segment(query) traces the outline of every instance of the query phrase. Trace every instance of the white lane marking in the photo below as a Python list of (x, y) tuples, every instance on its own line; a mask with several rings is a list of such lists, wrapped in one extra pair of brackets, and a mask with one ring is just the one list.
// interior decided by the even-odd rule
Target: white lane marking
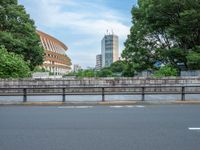
[(112, 108), (121, 108), (125, 106), (123, 106), (109, 106)]
[(135, 105), (125, 105), (119, 106), (121, 105), (118, 105), (114, 106), (109, 106), (112, 108), (134, 108), (132, 107), (142, 108), (146, 106), (139, 105), (133, 106)]
[(198, 127), (190, 127), (187, 129), (192, 130), (199, 130), (200, 132), (200, 128)]
[(139, 108), (144, 108), (146, 106), (139, 105), (135, 106)]
[(86, 108), (92, 108), (94, 106), (60, 106), (62, 107), (57, 107), (61, 109), (75, 108), (83, 108), (81, 109)]
[(126, 105), (125, 107), (129, 108), (133, 108), (135, 106), (131, 105)]

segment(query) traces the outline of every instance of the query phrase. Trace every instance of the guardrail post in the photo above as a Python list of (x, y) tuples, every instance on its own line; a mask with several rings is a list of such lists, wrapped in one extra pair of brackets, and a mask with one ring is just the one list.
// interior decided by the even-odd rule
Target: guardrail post
[(105, 98), (104, 87), (102, 87), (102, 102), (105, 102)]
[(27, 89), (25, 87), (23, 90), (23, 102), (27, 102)]
[(181, 87), (181, 100), (184, 101), (185, 101), (185, 87), (183, 87), (185, 86)]
[(145, 101), (145, 87), (142, 87), (142, 99), (140, 100)]
[(66, 101), (65, 94), (65, 88), (62, 88), (62, 102), (65, 102)]

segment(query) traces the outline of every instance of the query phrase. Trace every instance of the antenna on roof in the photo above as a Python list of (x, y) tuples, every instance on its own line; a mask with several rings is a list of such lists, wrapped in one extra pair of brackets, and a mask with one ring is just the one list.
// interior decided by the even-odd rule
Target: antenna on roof
[(112, 30), (112, 35), (114, 35), (113, 28)]
[(108, 28), (106, 31), (106, 35), (108, 35)]

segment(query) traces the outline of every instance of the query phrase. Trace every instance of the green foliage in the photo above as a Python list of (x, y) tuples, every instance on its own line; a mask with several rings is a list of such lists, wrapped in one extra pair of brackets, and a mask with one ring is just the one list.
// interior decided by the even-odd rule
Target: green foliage
[(21, 56), (11, 52), (9, 53), (4, 47), (0, 47), (0, 78), (20, 78), (29, 77), (30, 75), (30, 70), (27, 62), (25, 62)]
[(66, 76), (74, 76), (83, 78), (84, 77), (122, 77), (120, 76), (129, 77), (133, 77), (135, 75), (135, 71), (133, 66), (128, 64), (124, 61), (118, 60), (120, 61), (117, 61), (111, 64), (111, 66), (109, 67), (102, 68), (102, 69), (98, 71), (90, 69), (86, 70), (81, 70), (77, 72), (71, 72), (65, 75)]
[(153, 76), (158, 77), (162, 77), (173, 76), (177, 76), (178, 72), (177, 73), (177, 69), (174, 68), (169, 65), (165, 65), (167, 66), (161, 67), (157, 72), (156, 70)]
[(33, 71), (34, 72), (50, 72), (46, 70), (44, 70), (46, 69), (39, 66), (36, 66)]
[(111, 77), (113, 73), (112, 72), (110, 69), (111, 68), (104, 68), (99, 71), (96, 71), (91, 69), (83, 70), (81, 70), (76, 73), (70, 74), (73, 75), (74, 75), (78, 77), (83, 77), (81, 78), (86, 77)]
[(188, 60), (187, 64), (192, 70), (199, 69), (200, 63), (200, 53), (194, 52), (190, 52), (187, 56), (187, 60)]
[(65, 75), (66, 76), (74, 76), (82, 78), (85, 77), (95, 77), (96, 76), (96, 72), (95, 71), (91, 69), (86, 69), (88, 70), (80, 70), (77, 72), (71, 72)]
[(125, 49), (122, 54), (122, 56), (127, 62), (129, 64), (133, 66), (135, 70), (139, 72), (147, 69), (156, 70), (155, 63), (159, 62), (170, 65), (178, 69), (180, 69), (178, 64), (184, 64), (184, 67), (188, 69), (200, 69), (200, 65), (196, 64), (198, 56), (194, 57), (189, 56), (192, 55), (191, 51), (194, 51), (194, 47), (200, 46), (200, 5), (199, 0), (138, 0), (138, 6), (132, 9), (132, 20), (133, 26), (131, 27), (130, 34), (125, 44)]
[(112, 71), (112, 76), (119, 76), (128, 77), (132, 77), (136, 74), (136, 70), (134, 69), (138, 66), (135, 66), (138, 64), (130, 64), (125, 61), (120, 60), (118, 61), (117, 61), (111, 64), (112, 65), (108, 68)]
[(110, 68), (104, 68), (99, 71), (97, 71), (90, 69), (85, 70), (81, 70), (77, 72), (71, 72), (66, 75), (67, 76), (74, 76), (82, 78), (87, 77), (112, 77), (113, 75), (113, 73)]
[(74, 72), (70, 72), (65, 74), (64, 73), (63, 77), (68, 76), (76, 76), (76, 73)]
[(80, 71), (80, 72), (79, 76), (82, 77), (94, 77), (95, 76), (95, 72), (93, 70), (89, 69), (89, 70)]
[(17, 54), (23, 55), (25, 61), (30, 62), (29, 65), (32, 71), (34, 67), (43, 63), (43, 57), (44, 51), (42, 47), (40, 45), (40, 40), (36, 32), (36, 28), (34, 24), (34, 21), (30, 19), (30, 17), (26, 12), (23, 6), (17, 4), (17, 0), (1, 0), (0, 3), (0, 45), (3, 45), (9, 52), (13, 52)]
[(4, 6), (10, 4), (11, 5), (12, 4), (17, 5), (17, 0), (1, 0), (0, 2), (2, 6)]
[(126, 65), (124, 61), (118, 60), (120, 61), (117, 61), (111, 64), (110, 68), (112, 72), (116, 73), (120, 73), (123, 72), (124, 68), (125, 70)]
[(113, 75), (113, 73), (110, 68), (105, 68), (101, 69), (101, 70), (97, 72), (97, 77), (112, 77)]
[(133, 77), (136, 73), (136, 71), (134, 65), (130, 64), (126, 64), (124, 69), (122, 73), (122, 76), (127, 77)]

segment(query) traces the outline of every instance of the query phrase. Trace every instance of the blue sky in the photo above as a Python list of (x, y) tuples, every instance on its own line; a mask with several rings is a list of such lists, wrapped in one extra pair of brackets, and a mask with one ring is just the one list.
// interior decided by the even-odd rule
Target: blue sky
[(19, 4), (21, 4), (25, 6), (27, 12), (34, 21), (38, 29), (51, 35), (58, 39), (67, 45), (69, 49), (68, 48), (67, 54), (72, 60), (72, 64), (80, 64), (84, 68), (90, 67), (94, 67), (95, 63), (96, 55), (101, 52), (101, 40), (105, 34), (107, 29), (111, 31), (112, 29), (115, 34), (119, 36), (120, 42), (119, 46), (120, 48), (120, 54), (124, 47), (123, 43), (126, 39), (130, 29), (131, 25), (131, 9), (133, 5), (136, 5), (136, 0), (39, 0), (19, 0)]

